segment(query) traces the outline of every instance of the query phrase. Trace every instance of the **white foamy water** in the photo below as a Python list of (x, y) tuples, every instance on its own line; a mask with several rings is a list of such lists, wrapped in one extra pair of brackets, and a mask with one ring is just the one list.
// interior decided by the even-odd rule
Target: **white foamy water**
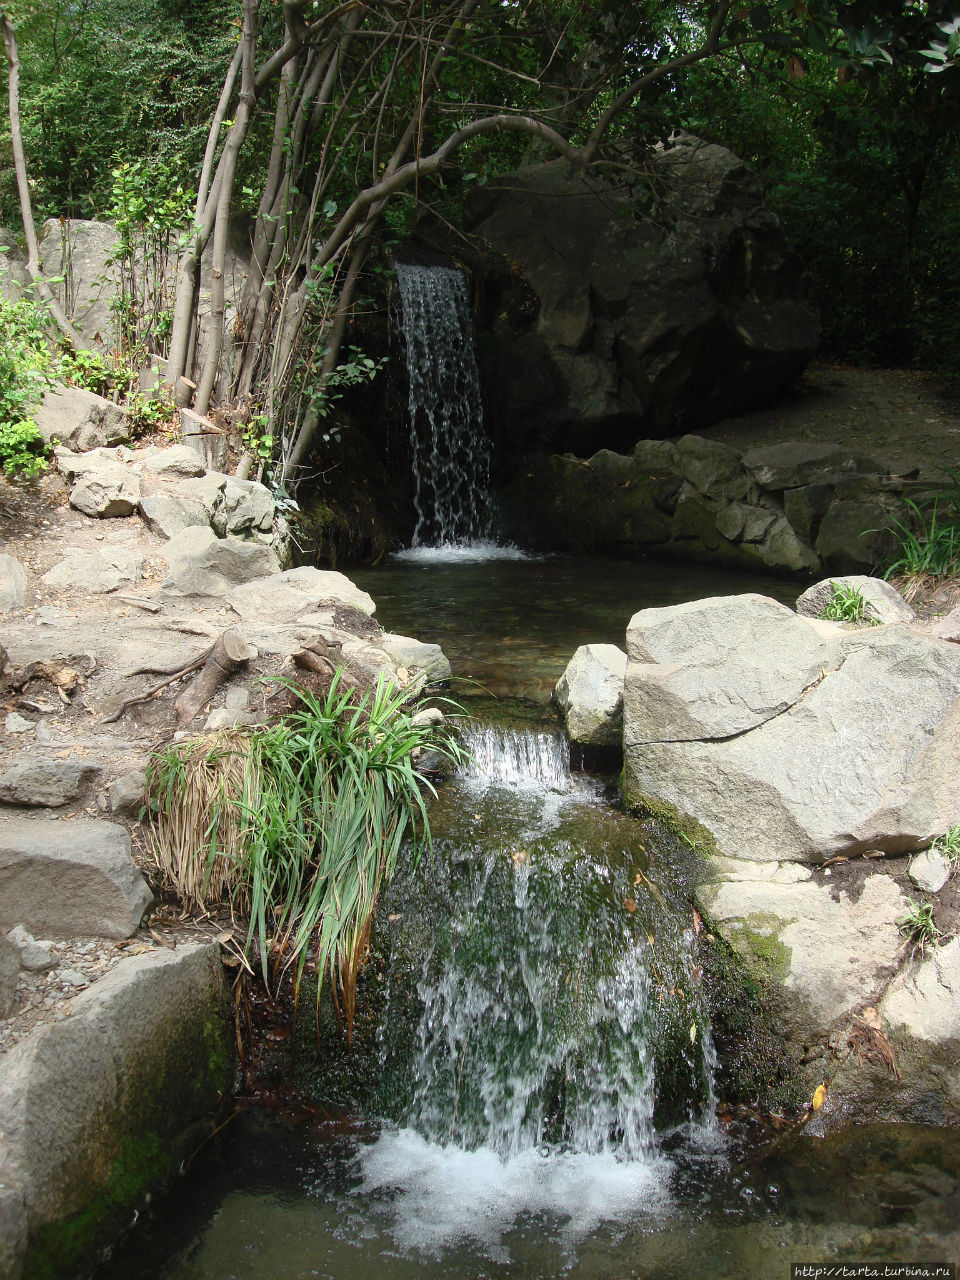
[(415, 546), (393, 553), (390, 558), (396, 561), (419, 564), (440, 564), (473, 563), (504, 561), (536, 561), (545, 557), (529, 553), (513, 545), (501, 545), (487, 541), (454, 543), (449, 542), (436, 546)]
[(474, 722), (466, 724), (461, 731), (461, 740), (472, 758), (458, 775), (458, 784), (475, 797), (487, 794), (494, 797), (498, 789), (522, 799), (523, 811), (514, 815), (518, 832), (529, 838), (555, 827), (566, 807), (573, 801), (593, 803), (597, 798), (596, 784), (587, 776), (570, 772), (569, 745), (560, 731), (516, 729)]
[(569, 749), (565, 738), (557, 731), (516, 729), (469, 721), (460, 731), (462, 744), (470, 752), (471, 760), (459, 773), (460, 780), (471, 784), (496, 785), (538, 791), (545, 787), (556, 792), (568, 793), (575, 790), (575, 780), (569, 768)]
[(673, 1165), (665, 1157), (653, 1156), (643, 1160), (624, 1160), (609, 1152), (594, 1154), (529, 1149), (504, 1161), (490, 1148), (466, 1151), (454, 1146), (428, 1142), (413, 1129), (390, 1130), (361, 1152), (362, 1193), (391, 1192), (392, 1232), (400, 1249), (432, 1255), (460, 1241), (475, 1241), (496, 1258), (503, 1237), (522, 1215), (545, 1214), (555, 1219), (571, 1242), (583, 1238), (604, 1222), (635, 1218), (639, 1215), (662, 1216), (670, 1210), (669, 1180)]

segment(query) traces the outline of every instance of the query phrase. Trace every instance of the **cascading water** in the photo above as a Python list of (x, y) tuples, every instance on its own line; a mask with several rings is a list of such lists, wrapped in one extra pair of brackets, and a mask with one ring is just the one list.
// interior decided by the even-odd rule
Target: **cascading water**
[[(591, 781), (568, 770), (566, 741), (549, 731), (471, 725), (466, 736), (474, 761), (457, 784), (458, 801), (436, 819), (433, 862), (419, 871), (411, 902), (392, 901), (391, 965), (382, 1046), (380, 1111), (394, 1120), (362, 1157), (366, 1190), (394, 1188), (397, 1234), (418, 1247), (436, 1247), (446, 1233), (494, 1239), (524, 1210), (548, 1211), (588, 1230), (620, 1195), (635, 1209), (667, 1195), (655, 1124), (692, 1123), (704, 1133), (712, 1126), (714, 1062), (708, 1011), (698, 982), (695, 923), (680, 891), (671, 896), (652, 884), (635, 822), (605, 810)], [(547, 792), (556, 803), (539, 813), (530, 800)]]
[(413, 547), (431, 547), (476, 543), (488, 537), (489, 493), (491, 446), (485, 430), (466, 274), (453, 266), (396, 263), (409, 387), (410, 444), (415, 491), (416, 524)]

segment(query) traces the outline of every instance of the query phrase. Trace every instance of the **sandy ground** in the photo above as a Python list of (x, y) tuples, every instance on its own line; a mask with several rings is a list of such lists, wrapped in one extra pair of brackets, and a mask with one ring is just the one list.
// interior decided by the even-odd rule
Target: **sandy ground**
[(739, 449), (797, 439), (845, 445), (894, 472), (931, 480), (942, 479), (947, 468), (960, 467), (960, 402), (941, 396), (933, 375), (911, 370), (874, 370), (816, 364), (811, 365), (793, 389), (769, 405), (747, 414), (725, 420), (697, 434), (727, 442)]

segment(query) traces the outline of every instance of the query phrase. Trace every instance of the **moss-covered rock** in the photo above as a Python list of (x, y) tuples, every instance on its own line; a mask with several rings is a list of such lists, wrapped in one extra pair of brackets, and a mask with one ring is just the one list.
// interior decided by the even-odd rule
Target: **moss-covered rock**
[(0, 1064), (0, 1145), (4, 1146), (3, 1200), (0, 1204), (0, 1274), (54, 1280), (79, 1272), (127, 1225), (135, 1209), (175, 1171), (184, 1157), (201, 1142), (208, 1121), (231, 1088), (233, 1073), (231, 1022), (218, 945), (189, 944), (172, 951), (153, 951), (129, 958), (73, 1001), (71, 1018), (42, 1025), (6, 1055)]

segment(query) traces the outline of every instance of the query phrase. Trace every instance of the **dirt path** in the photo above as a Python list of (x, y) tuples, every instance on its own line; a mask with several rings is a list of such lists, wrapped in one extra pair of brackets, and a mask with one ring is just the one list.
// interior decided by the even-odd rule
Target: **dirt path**
[(860, 453), (899, 474), (917, 473), (920, 479), (940, 480), (947, 468), (960, 467), (960, 402), (948, 400), (938, 392), (934, 375), (908, 370), (878, 370), (812, 364), (793, 389), (763, 409), (725, 420), (696, 434), (726, 442), (742, 450), (754, 446), (798, 439), (852, 446)]

